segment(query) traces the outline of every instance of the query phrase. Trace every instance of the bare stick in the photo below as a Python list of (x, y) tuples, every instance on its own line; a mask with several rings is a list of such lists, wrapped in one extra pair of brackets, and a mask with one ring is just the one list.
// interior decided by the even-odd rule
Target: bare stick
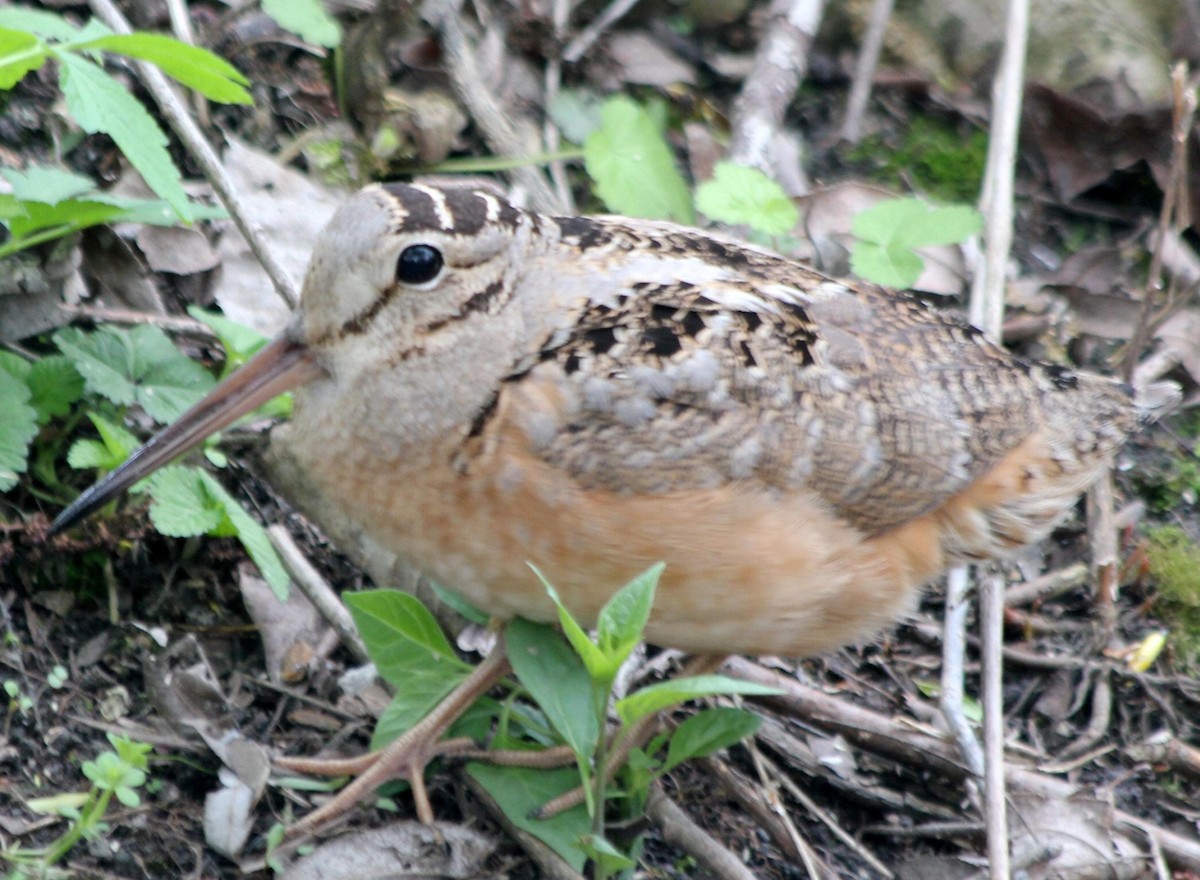
[[(1004, 45), (1000, 65), (993, 87), (992, 118), (987, 165), (981, 202), (985, 218), (986, 237), (984, 266), (975, 276), (970, 306), (970, 319), (992, 339), (999, 340), (1003, 321), (1006, 270), (1012, 244), (1014, 171), (1023, 94), (1023, 77), (1028, 36), (1029, 0), (1009, 0)], [(1002, 687), (1003, 609), (1002, 583), (997, 575), (985, 577), (980, 618), (983, 647), (981, 665), (984, 717), (985, 786), (987, 842), (989, 875), (994, 880), (1007, 880), (1010, 876), (1003, 747), (1004, 720)]]
[(297, 587), (335, 631), (357, 660), (363, 663), (370, 662), (370, 657), (349, 613), (327, 581), (316, 570), (293, 540), (291, 535), (283, 525), (275, 524), (267, 528), (268, 535)]
[(664, 793), (658, 782), (652, 785), (647, 802), (647, 813), (660, 827), (665, 841), (689, 854), (715, 876), (724, 880), (756, 880), (756, 875), (749, 871), (737, 856), (732, 853), (692, 820), (689, 816)]
[(892, 14), (894, 0), (874, 0), (866, 30), (864, 34), (848, 98), (846, 114), (841, 131), (841, 139), (857, 144), (861, 136), (862, 122), (870, 95), (872, 82), (879, 58), (887, 26)]
[(780, 129), (784, 115), (808, 66), (808, 50), (823, 14), (824, 0), (773, 0), (751, 71), (735, 104), (732, 121), (732, 141), (729, 153), (730, 161), (770, 172), (769, 146)]
[[(257, 227), (250, 220), (219, 158), (163, 74), (153, 65), (146, 62), (135, 62), (140, 75), (153, 96), (169, 125), (195, 159), (259, 262), (263, 267), (280, 297), (293, 309), (298, 303), (299, 298), (295, 284), (261, 239)], [(133, 32), (127, 21), (111, 0), (89, 0), (89, 5), (95, 14), (119, 35)]]
[(594, 43), (604, 31), (630, 11), (639, 0), (613, 0), (589, 25), (585, 27), (565, 49), (562, 54), (563, 60), (568, 63), (573, 63), (579, 60)]
[(947, 580), (939, 707), (968, 765), (975, 776), (982, 778), (984, 774), (984, 762), (983, 753), (963, 709), (963, 682), (967, 615), (969, 611), (968, 584), (968, 568), (960, 564), (948, 573)]

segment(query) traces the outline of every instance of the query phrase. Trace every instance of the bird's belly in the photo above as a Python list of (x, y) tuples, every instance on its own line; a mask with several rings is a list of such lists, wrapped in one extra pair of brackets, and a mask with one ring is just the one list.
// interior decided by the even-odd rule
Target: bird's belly
[(492, 615), (554, 621), (555, 610), (531, 565), (543, 572), (576, 618), (590, 626), (614, 591), (658, 561), (666, 563), (646, 636), (652, 643), (693, 651), (806, 655), (828, 650), (874, 633), (912, 609), (920, 585), (940, 567), (940, 554), (868, 539), (829, 512), (817, 498), (803, 491), (784, 494), (743, 485), (650, 495), (583, 489), (540, 460), (509, 455), (461, 471), (434, 461), (406, 462), (402, 472), (382, 477), (383, 470), (400, 464), (325, 458), (319, 470), (322, 491), (344, 506), (376, 540)]

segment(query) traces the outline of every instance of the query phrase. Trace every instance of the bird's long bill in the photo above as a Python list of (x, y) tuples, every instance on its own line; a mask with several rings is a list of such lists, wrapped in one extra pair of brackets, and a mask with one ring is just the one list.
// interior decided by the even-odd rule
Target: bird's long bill
[(119, 467), (83, 493), (56, 518), (51, 529), (52, 535), (65, 530), (83, 519), (117, 495), (190, 449), (208, 436), (278, 395), (313, 380), (323, 372), (313, 360), (308, 348), (286, 331), (272, 341), (177, 420), (157, 434), (139, 448)]

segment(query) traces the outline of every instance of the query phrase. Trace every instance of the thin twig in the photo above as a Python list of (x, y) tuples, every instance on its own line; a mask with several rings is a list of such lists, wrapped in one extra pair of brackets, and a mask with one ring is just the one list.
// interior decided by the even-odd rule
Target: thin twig
[(1007, 589), (1005, 593), (1005, 604), (1010, 608), (1039, 602), (1072, 590), (1086, 581), (1088, 576), (1088, 567), (1083, 561), (1041, 576), (1033, 580)]
[[(252, 222), (219, 158), (163, 74), (153, 65), (146, 62), (135, 62), (141, 77), (157, 103), (167, 122), (200, 166), (209, 182), (270, 279), (276, 291), (289, 306), (294, 308), (299, 300), (296, 286), (266, 245)], [(130, 25), (111, 0), (89, 0), (89, 5), (95, 14), (118, 34), (132, 33)]]
[(985, 759), (984, 792), (989, 868), (989, 876), (994, 880), (1009, 880), (1009, 859), (1004, 750), (1005, 718), (1003, 700), (1003, 578), (996, 571), (990, 571), (982, 578), (980, 608), (982, 649), (982, 677), (983, 733)]
[(647, 814), (660, 828), (665, 841), (695, 858), (697, 862), (717, 877), (726, 880), (756, 880), (756, 875), (749, 871), (737, 856), (732, 853), (696, 823), (664, 793), (659, 783), (655, 782), (651, 788), (646, 807)]
[(984, 774), (984, 756), (975, 734), (966, 718), (963, 706), (964, 688), (963, 684), (967, 618), (970, 606), (968, 596), (968, 568), (960, 564), (948, 573), (947, 580), (939, 705), (946, 722), (973, 774), (981, 779)]
[(885, 878), (892, 878), (896, 875), (876, 856), (857, 840), (839, 824), (834, 816), (824, 809), (793, 779), (763, 755), (762, 759), (766, 769), (770, 771), (791, 796), (801, 804), (808, 813), (820, 821), (848, 848), (854, 852), (875, 871)]
[(1189, 86), (1187, 64), (1181, 60), (1172, 68), (1173, 99), (1173, 134), (1172, 155), (1159, 216), (1156, 237), (1139, 321), (1126, 347), (1121, 370), (1123, 377), (1128, 381), (1133, 377), (1137, 361), (1157, 323), (1154, 316), (1164, 291), (1163, 275), (1164, 251), (1169, 235), (1190, 226), (1190, 196), (1187, 169), (1188, 145), (1197, 108), (1197, 90)]
[(313, 566), (297, 545), (285, 527), (278, 523), (267, 527), (267, 532), (294, 584), (338, 634), (341, 639), (357, 660), (363, 663), (371, 662), (365, 645), (354, 624), (350, 614), (332, 588)]
[[(518, 135), (505, 111), (501, 108), (488, 84), (481, 77), (474, 51), (468, 41), (459, 18), (461, 0), (434, 0), (424, 7), (424, 16), (440, 33), (446, 69), (457, 94), (473, 120), (479, 127), (492, 150), (500, 157), (520, 157), (530, 152)], [(540, 211), (554, 213), (564, 210), (558, 198), (538, 168), (530, 165), (522, 165), (512, 169), (512, 176), (528, 193), (531, 206)]]
[(562, 54), (563, 60), (568, 63), (574, 63), (578, 61), (607, 29), (626, 14), (637, 4), (638, 0), (613, 0), (610, 4), (587, 26), (578, 34), (564, 50)]
[[(993, 86), (992, 123), (982, 201), (986, 233), (984, 264), (975, 277), (970, 305), (971, 320), (993, 340), (999, 340), (1003, 321), (1006, 270), (1012, 243), (1015, 163), (1019, 131), (1029, 19), (1029, 0), (1009, 0), (1002, 58)], [(1002, 580), (994, 574), (984, 578), (980, 615), (983, 649), (981, 668), (984, 715), (985, 788), (988, 865), (991, 880), (1008, 880), (1010, 873), (1003, 749), (1003, 603)]]
[(892, 14), (894, 0), (874, 0), (853, 76), (841, 133), (842, 140), (857, 144), (861, 136), (862, 124), (888, 23)]

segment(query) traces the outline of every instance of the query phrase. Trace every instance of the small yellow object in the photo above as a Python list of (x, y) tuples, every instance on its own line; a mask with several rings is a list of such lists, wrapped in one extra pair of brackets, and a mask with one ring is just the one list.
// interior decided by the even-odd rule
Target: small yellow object
[(1140, 644), (1129, 653), (1127, 663), (1131, 671), (1138, 672), (1145, 672), (1152, 666), (1166, 644), (1167, 632), (1163, 630), (1156, 630), (1145, 637)]

